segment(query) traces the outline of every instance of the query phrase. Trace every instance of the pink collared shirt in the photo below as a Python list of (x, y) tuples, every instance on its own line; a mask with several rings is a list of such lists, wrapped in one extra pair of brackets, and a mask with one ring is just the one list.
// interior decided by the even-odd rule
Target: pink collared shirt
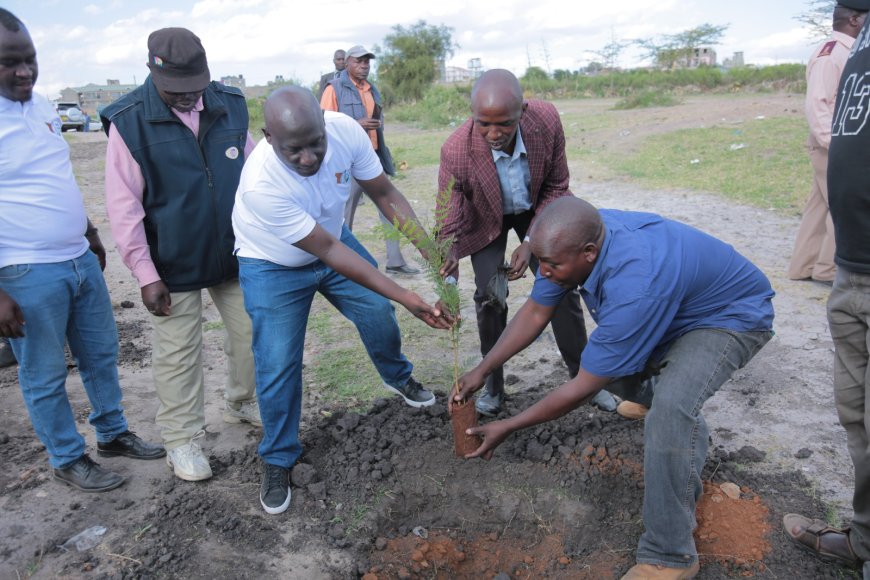
[[(132, 156), (126, 144), (113, 124), (109, 128), (105, 176), (106, 208), (114, 241), (124, 264), (129, 268), (138, 281), (140, 288), (161, 280), (151, 257), (144, 226), (145, 211), (142, 204), (145, 186), (145, 182), (139, 165)], [(199, 118), (204, 105), (200, 97), (192, 111), (185, 113), (170, 109), (198, 138)], [(249, 131), (244, 153), (246, 160), (256, 145)]]

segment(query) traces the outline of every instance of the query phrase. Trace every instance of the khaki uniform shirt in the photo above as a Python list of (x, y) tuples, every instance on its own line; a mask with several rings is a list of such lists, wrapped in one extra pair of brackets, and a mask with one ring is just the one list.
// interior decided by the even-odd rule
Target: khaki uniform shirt
[(807, 88), (805, 111), (810, 131), (810, 145), (828, 148), (831, 140), (831, 128), (840, 77), (855, 39), (846, 34), (834, 31), (828, 39), (815, 49), (807, 65), (806, 72)]

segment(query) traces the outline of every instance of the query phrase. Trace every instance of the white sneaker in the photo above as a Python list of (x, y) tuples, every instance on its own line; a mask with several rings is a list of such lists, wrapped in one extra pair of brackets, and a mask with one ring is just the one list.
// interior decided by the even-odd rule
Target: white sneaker
[[(241, 403), (232, 403), (228, 401), (225, 402), (225, 409), (223, 417), (224, 422), (235, 424), (245, 422), (257, 427), (262, 427), (259, 408), (257, 400)], [(236, 404), (240, 407), (235, 408)]]
[(201, 430), (194, 435), (189, 443), (167, 451), (166, 460), (168, 465), (173, 468), (176, 476), (183, 480), (190, 481), (198, 481), (208, 479), (212, 477), (212, 471), (207, 459), (202, 450), (197, 440), (205, 436), (205, 432)]

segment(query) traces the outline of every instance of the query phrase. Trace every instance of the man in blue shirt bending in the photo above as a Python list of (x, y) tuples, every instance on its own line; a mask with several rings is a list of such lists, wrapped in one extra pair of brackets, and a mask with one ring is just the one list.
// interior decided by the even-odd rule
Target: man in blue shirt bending
[(623, 579), (660, 578), (676, 579), (693, 578), (700, 570), (693, 538), (696, 503), (702, 492), (701, 472), (706, 458), (709, 433), (700, 408), (736, 370), (743, 367), (772, 337), (773, 290), (762, 272), (730, 246), (691, 227), (653, 214), (597, 209), (581, 199), (564, 196), (546, 207), (532, 226), (529, 243), (540, 264), (531, 297), (516, 314), (496, 344), (479, 365), (460, 379), (461, 390), (452, 402), (463, 400), (482, 387), (488, 374), (530, 344), (546, 326), (562, 296), (578, 286), (596, 326), (582, 355), (579, 374), (515, 417), (470, 429), (469, 433), (483, 435), (483, 444), (468, 457), (490, 458), (494, 450), (511, 432), (558, 418), (589, 400), (603, 388), (650, 408), (646, 416), (644, 467), (645, 492), (643, 510), (645, 528), (637, 550), (637, 563)]

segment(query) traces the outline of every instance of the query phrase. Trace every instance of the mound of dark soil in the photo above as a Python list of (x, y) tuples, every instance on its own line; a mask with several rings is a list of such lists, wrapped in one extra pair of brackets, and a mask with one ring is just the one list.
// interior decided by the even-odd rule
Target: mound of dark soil
[[(216, 477), (196, 485), (172, 479), (156, 483), (144, 520), (127, 522), (126, 540), (114, 543), (107, 563), (93, 553), (86, 562), (111, 577), (132, 578), (156, 575), (176, 578), (233, 576), (253, 579), (268, 574), (265, 563), (286, 552), (317, 551), (324, 546), (350, 554), (345, 564), (324, 563), (333, 578), (617, 578), (634, 563), (634, 550), (641, 531), (643, 424), (583, 408), (555, 422), (514, 435), (499, 448), (492, 462), (454, 458), (449, 423), (443, 404), (417, 411), (393, 399), (376, 401), (371, 411), (362, 415), (338, 410), (324, 411), (304, 432), (305, 453), (293, 472), (293, 503), (285, 515), (267, 516), (256, 501), (261, 469), (254, 445), (211, 458)], [(763, 576), (782, 578), (839, 578), (841, 571), (795, 549), (780, 531), (779, 522), (785, 511), (820, 513), (821, 508), (802, 491), (806, 485), (800, 474), (754, 475), (721, 449), (714, 449), (705, 470), (706, 492), (699, 508), (698, 546), (703, 565), (700, 578)], [(515, 412), (543, 395), (539, 388), (512, 397), (507, 412)], [(741, 487), (740, 499), (730, 499), (718, 486), (729, 481)], [(283, 535), (290, 519), (298, 533)], [(743, 461), (755, 451), (746, 448), (738, 455)], [(66, 570), (82, 569), (81, 559)]]

